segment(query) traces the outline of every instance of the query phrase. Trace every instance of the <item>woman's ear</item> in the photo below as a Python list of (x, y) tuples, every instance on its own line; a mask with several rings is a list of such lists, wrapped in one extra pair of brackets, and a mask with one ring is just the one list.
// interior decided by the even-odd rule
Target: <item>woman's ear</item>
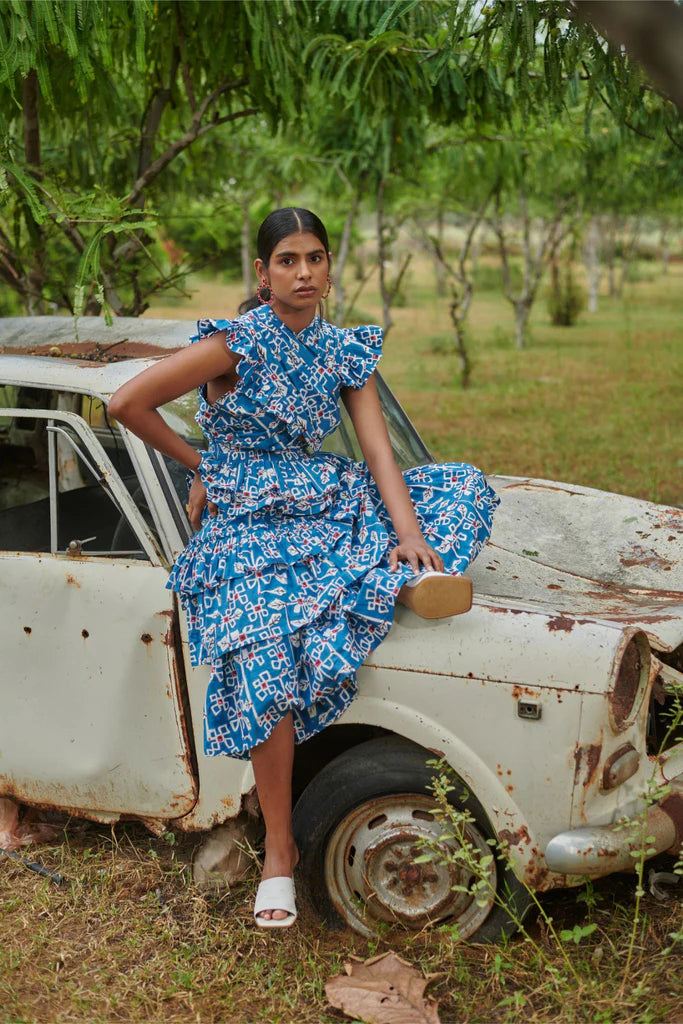
[(256, 258), (254, 262), (254, 266), (257, 277), (260, 281), (264, 276), (267, 277), (266, 268), (264, 263), (260, 258)]

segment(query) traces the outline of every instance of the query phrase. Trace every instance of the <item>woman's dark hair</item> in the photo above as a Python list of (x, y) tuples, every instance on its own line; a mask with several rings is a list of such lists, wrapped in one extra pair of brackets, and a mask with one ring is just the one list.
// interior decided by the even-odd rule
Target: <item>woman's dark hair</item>
[(257, 255), (267, 267), (274, 249), (286, 236), (297, 233), (312, 233), (322, 244), (327, 254), (330, 248), (327, 232), (321, 220), (311, 211), (303, 208), (287, 207), (276, 210), (269, 214), (260, 226), (257, 237)]

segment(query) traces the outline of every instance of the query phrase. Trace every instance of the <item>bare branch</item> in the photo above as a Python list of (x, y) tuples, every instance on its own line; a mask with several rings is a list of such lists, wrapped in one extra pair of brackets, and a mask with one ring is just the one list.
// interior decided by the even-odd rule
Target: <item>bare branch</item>
[(257, 114), (259, 108), (250, 108), (220, 117), (215, 117), (208, 123), (202, 125), (201, 120), (211, 102), (215, 101), (222, 93), (243, 83), (229, 83), (224, 88), (216, 90), (204, 100), (193, 117), (191, 127), (162, 154), (157, 158), (135, 182), (125, 201), (130, 205), (134, 205), (142, 192), (166, 167), (179, 154), (205, 133), (227, 122)]
[(160, 124), (163, 113), (171, 97), (174, 83), (180, 61), (180, 51), (175, 47), (167, 86), (158, 89), (153, 95), (148, 105), (140, 137), (137, 172), (138, 179), (143, 175), (150, 165), (154, 143)]

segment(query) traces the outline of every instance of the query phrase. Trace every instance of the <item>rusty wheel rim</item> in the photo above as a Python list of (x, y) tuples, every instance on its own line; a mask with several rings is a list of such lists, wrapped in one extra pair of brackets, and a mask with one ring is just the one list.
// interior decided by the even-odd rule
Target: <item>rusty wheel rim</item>
[[(476, 879), (472, 870), (456, 863), (438, 864), (438, 855), (428, 864), (415, 861), (427, 851), (426, 843), (436, 843), (445, 851), (460, 847), (457, 838), (442, 839), (443, 827), (435, 815), (437, 805), (433, 798), (423, 794), (408, 793), (387, 795), (364, 802), (344, 817), (331, 834), (325, 855), (325, 878), (332, 903), (348, 925), (361, 934), (372, 937), (382, 926), (398, 924), (414, 930), (439, 921), (457, 922), (459, 937), (466, 938), (474, 933), (486, 919), (494, 903), (497, 883), (497, 869), (493, 857), (478, 870), (486, 880), (485, 893), (475, 896), (468, 890)], [(464, 835), (476, 860), (490, 857), (491, 851), (484, 835), (474, 823), (465, 825)]]

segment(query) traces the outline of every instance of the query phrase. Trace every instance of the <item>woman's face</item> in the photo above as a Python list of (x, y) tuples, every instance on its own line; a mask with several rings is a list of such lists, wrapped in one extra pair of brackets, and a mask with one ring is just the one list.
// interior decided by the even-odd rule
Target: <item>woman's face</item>
[(274, 249), (267, 267), (260, 258), (255, 261), (255, 268), (260, 280), (264, 276), (273, 294), (273, 309), (302, 311), (310, 307), (314, 308), (326, 290), (329, 267), (328, 255), (322, 243), (312, 232), (290, 234), (280, 241)]

